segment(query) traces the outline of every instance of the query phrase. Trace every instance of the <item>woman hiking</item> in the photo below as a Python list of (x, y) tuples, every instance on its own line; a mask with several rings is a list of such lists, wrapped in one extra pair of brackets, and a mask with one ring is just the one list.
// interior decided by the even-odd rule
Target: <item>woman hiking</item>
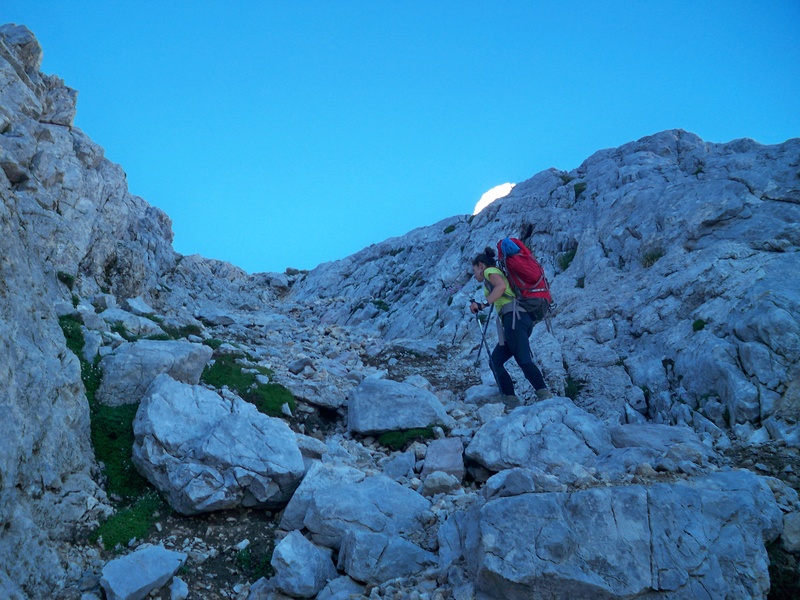
[(519, 307), (505, 274), (497, 267), (495, 251), (487, 246), (483, 253), (477, 255), (471, 264), (476, 281), (483, 283), (487, 303), (471, 302), (470, 309), (473, 314), (493, 305), (498, 315), (498, 343), (490, 356), (491, 366), (501, 392), (506, 397), (515, 397), (513, 382), (504, 365), (513, 356), (526, 378), (534, 388), (536, 395), (539, 399), (551, 398), (552, 394), (547, 388), (540, 370), (533, 361), (529, 340), (534, 324), (533, 316)]

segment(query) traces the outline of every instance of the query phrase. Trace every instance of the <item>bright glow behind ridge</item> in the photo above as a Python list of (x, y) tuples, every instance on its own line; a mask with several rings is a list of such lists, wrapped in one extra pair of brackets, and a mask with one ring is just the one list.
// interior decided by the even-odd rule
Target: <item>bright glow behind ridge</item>
[(510, 183), (505, 183), (492, 188), (484, 193), (476, 205), (473, 214), (477, 214), (483, 210), (487, 206), (496, 200), (503, 197), (507, 196), (516, 184)]

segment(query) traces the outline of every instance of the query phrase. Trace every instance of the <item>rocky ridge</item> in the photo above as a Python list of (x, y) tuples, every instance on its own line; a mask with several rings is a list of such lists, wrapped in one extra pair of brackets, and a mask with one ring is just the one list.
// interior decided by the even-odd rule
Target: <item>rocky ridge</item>
[[(798, 314), (797, 267), (800, 141), (765, 147), (746, 140), (713, 145), (683, 131), (666, 132), (596, 154), (572, 172), (543, 171), (473, 218), (454, 217), (306, 273), (248, 274), (227, 263), (173, 253), (168, 217), (127, 192), (123, 172), (73, 125), (76, 93), (40, 71), (41, 48), (26, 28), (0, 27), (0, 184), (4, 288), (0, 295), (3, 389), (5, 451), (0, 466), (0, 588), (9, 598), (118, 596), (155, 590), (171, 579), (172, 597), (221, 598), (471, 598), (587, 596), (684, 598), (699, 595), (765, 597), (770, 586), (766, 543), (798, 552)], [(472, 255), (509, 232), (523, 238), (545, 262), (559, 306), (551, 334), (540, 324), (533, 335), (538, 361), (558, 398), (517, 408), (503, 404), (474, 367), (479, 330), (464, 308), (475, 287), (466, 274)], [(171, 503), (157, 527), (117, 557), (76, 541), (113, 512), (90, 443), (89, 411), (78, 355), (67, 349), (58, 316), (81, 321), (83, 360), (104, 365), (99, 401), (138, 406), (133, 452), (137, 467)], [(246, 391), (198, 381), (205, 364), (224, 364), (227, 355), (256, 381)], [(242, 396), (277, 382), (293, 393), (278, 415), (256, 411)], [(240, 564), (251, 541), (224, 535), (250, 536), (272, 554), (272, 575), (256, 581)], [(391, 451), (376, 436), (411, 427), (425, 428), (437, 438)], [(144, 557), (169, 549), (171, 570), (139, 583), (136, 573), (150, 573)], [(383, 419), (369, 411), (392, 394), (400, 408)], [(761, 452), (751, 471), (734, 468), (742, 451)], [(239, 506), (236, 512), (186, 518), (182, 514)], [(263, 431), (284, 432), (259, 442)]]

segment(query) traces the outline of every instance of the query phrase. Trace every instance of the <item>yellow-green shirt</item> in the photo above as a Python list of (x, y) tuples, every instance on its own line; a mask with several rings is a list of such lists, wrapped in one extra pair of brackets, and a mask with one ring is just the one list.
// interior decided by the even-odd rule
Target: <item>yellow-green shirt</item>
[(487, 298), (491, 292), (492, 288), (489, 278), (490, 274), (499, 274), (505, 283), (506, 289), (502, 296), (495, 301), (494, 306), (497, 313), (499, 314), (503, 306), (504, 306), (513, 300), (515, 296), (513, 291), (505, 275), (499, 268), (493, 267), (489, 267), (484, 270), (484, 294)]

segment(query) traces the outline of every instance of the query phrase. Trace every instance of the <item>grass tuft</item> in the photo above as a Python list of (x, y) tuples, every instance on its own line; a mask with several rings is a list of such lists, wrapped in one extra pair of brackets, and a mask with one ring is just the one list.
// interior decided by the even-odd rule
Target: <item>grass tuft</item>
[(665, 255), (664, 250), (660, 248), (653, 248), (644, 253), (641, 260), (642, 267), (648, 268), (652, 266), (661, 258)]
[(575, 257), (577, 252), (577, 247), (560, 255), (558, 261), (563, 272), (568, 269)]
[(380, 310), (384, 311), (388, 311), (390, 307), (390, 306), (386, 301), (379, 299), (375, 299), (371, 301), (373, 305), (374, 305)]
[(584, 387), (585, 387), (585, 383), (581, 381), (573, 379), (571, 376), (567, 376), (566, 380), (565, 389), (565, 396), (569, 397), (571, 400), (575, 401)]
[(433, 427), (419, 428), (398, 431), (387, 432), (380, 435), (377, 439), (378, 443), (392, 450), (400, 450), (405, 448), (413, 442), (425, 440), (433, 438)]
[(75, 276), (68, 273), (62, 271), (58, 271), (57, 275), (57, 279), (62, 283), (66, 285), (69, 290), (72, 291), (74, 287), (75, 281), (76, 280)]

